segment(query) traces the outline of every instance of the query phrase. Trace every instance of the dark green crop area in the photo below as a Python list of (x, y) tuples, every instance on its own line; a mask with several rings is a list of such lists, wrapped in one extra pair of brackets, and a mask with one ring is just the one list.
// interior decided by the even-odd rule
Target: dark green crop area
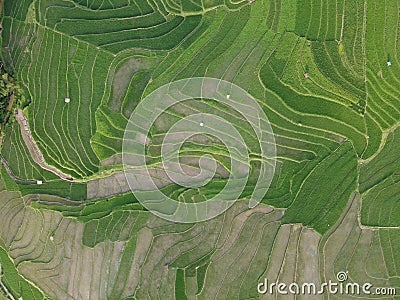
[[(20, 87), (29, 103), (27, 107), (12, 106), (23, 110), (26, 125), (11, 111), (8, 123), (4, 125), (0, 146), (0, 298), (51, 299), (258, 299), (257, 284), (267, 277), (271, 281), (290, 278), (306, 281), (335, 280), (337, 271), (347, 271), (353, 282), (370, 282), (377, 286), (400, 288), (400, 128), (400, 59), (399, 48), (400, 0), (258, 0), (242, 1), (220, 0), (2, 0), (1, 62)], [(183, 78), (210, 77), (232, 82), (253, 96), (267, 116), (272, 128), (276, 145), (276, 168), (270, 187), (259, 205), (251, 210), (247, 206), (256, 185), (260, 169), (261, 152), (256, 133), (239, 112), (210, 99), (190, 99), (171, 107), (159, 116), (146, 137), (146, 157), (152, 177), (164, 194), (178, 201), (192, 203), (207, 201), (223, 189), (230, 178), (231, 156), (222, 140), (199, 134), (184, 142), (179, 154), (181, 166), (192, 172), (200, 171), (199, 158), (208, 154), (218, 163), (215, 175), (204, 187), (190, 188), (176, 184), (165, 174), (161, 154), (164, 139), (172, 125), (195, 113), (212, 113), (232, 123), (245, 142), (250, 159), (247, 183), (237, 203), (222, 215), (206, 222), (191, 224), (174, 223), (157, 218), (142, 205), (131, 192), (123, 172), (122, 153), (124, 132), (131, 114), (144, 98), (163, 85)], [(69, 180), (60, 179), (59, 173), (64, 174)]]

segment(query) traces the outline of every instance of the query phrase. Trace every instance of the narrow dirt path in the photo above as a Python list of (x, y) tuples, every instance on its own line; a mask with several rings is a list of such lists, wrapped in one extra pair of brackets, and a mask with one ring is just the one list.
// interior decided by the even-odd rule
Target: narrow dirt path
[(6, 170), (6, 171), (11, 178), (16, 182), (21, 182), (31, 184), (33, 184), (37, 182), (33, 180), (30, 180), (22, 179), (16, 176), (11, 169), (7, 161), (0, 155), (0, 161), (2, 165), (3, 165)]
[(8, 105), (6, 109), (7, 109), (7, 111), (11, 112), (15, 99), (15, 96), (13, 91), (10, 96), (10, 99)]
[(64, 180), (73, 181), (72, 177), (62, 172), (54, 167), (48, 165), (45, 161), (43, 155), (33, 139), (30, 131), (28, 122), (23, 113), (21, 109), (17, 109), (15, 112), (15, 117), (17, 121), (20, 126), (21, 132), (22, 137), (26, 145), (33, 160), (42, 168), (53, 173), (59, 177)]

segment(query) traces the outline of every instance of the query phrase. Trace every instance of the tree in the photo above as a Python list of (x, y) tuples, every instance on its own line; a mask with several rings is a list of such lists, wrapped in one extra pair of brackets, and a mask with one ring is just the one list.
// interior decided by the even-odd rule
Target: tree
[(9, 75), (8, 73), (5, 73), (1, 75), (0, 86), (0, 97), (1, 99), (6, 98), (8, 98), (11, 93), (14, 89), (14, 85), (12, 79)]
[(9, 112), (7, 110), (9, 103), (10, 99), (10, 95), (14, 92), (15, 86), (13, 78), (7, 73), (3, 73), (0, 78), (0, 124), (3, 124), (5, 121)]

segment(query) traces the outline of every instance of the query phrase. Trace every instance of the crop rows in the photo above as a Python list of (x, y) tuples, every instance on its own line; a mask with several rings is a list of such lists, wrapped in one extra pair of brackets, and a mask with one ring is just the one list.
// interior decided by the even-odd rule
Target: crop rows
[(26, 146), (21, 134), (19, 125), (14, 125), (13, 127), (8, 128), (5, 138), (3, 143), (2, 154), (4, 158), (7, 162), (13, 173), (17, 178), (24, 180), (42, 180), (46, 181), (58, 178), (52, 173), (42, 169), (41, 167), (34, 162), (28, 149)]
[(295, 32), (300, 36), (304, 36), (311, 40), (333, 40), (336, 36), (338, 28), (341, 26), (341, 16), (343, 12), (343, 3), (346, 1), (340, 0), (333, 1), (323, 0), (314, 0), (312, 1), (302, 0), (297, 2), (297, 6), (296, 13), (299, 17), (296, 18)]
[[(370, 282), (374, 287), (393, 287), (397, 289), (400, 287), (400, 283), (398, 280), (398, 261), (399, 233), (397, 229), (381, 229), (377, 230), (361, 228), (358, 222), (358, 211), (360, 208), (360, 200), (359, 195), (354, 195), (349, 203), (348, 210), (343, 216), (337, 227), (326, 236), (322, 240), (320, 249), (322, 266), (325, 280), (335, 280), (337, 272), (347, 272), (348, 276), (348, 281), (360, 283)], [(389, 299), (395, 299), (395, 296), (388, 296)], [(345, 294), (341, 298), (346, 299)]]
[[(397, 286), (395, 279), (398, 275), (397, 255), (400, 244), (397, 231), (360, 229), (356, 219), (360, 202), (358, 197), (352, 197), (338, 224), (323, 239), (314, 231), (299, 225), (281, 224), (280, 219), (284, 212), (262, 205), (251, 211), (247, 209), (246, 203), (238, 203), (223, 215), (206, 223), (192, 224), (172, 224), (153, 217), (148, 212), (117, 211), (108, 216), (79, 223), (73, 219), (61, 217), (58, 213), (47, 211), (42, 212), (23, 205), (16, 192), (8, 197), (3, 197), (1, 214), (13, 216), (14, 223), (19, 224), (14, 231), (1, 232), (19, 273), (41, 287), (46, 294), (60, 299), (69, 295), (100, 299), (111, 298), (117, 299), (131, 296), (156, 298), (161, 295), (170, 298), (182, 296), (204, 299), (216, 299), (239, 295), (245, 299), (257, 296), (257, 284), (267, 278), (272, 281), (287, 282), (320, 282), (335, 279), (336, 273), (346, 269), (353, 282), (370, 282), (377, 286)], [(319, 272), (317, 266), (322, 263)]]
[[(371, 114), (366, 110), (366, 91), (363, 64), (362, 41), (364, 26), (364, 6), (360, 3), (313, 1), (297, 7), (298, 21), (303, 10), (310, 11), (310, 17), (293, 24), (289, 17), (292, 13), (286, 0), (274, 4), (258, 1), (231, 13), (219, 8), (202, 15), (185, 16), (181, 13), (173, 16), (166, 13), (180, 8), (189, 14), (189, 7), (176, 2), (118, 2), (114, 7), (98, 2), (78, 1), (73, 6), (71, 1), (54, 1), (53, 5), (39, 6), (40, 23), (53, 28), (55, 32), (37, 25), (33, 28), (13, 20), (13, 34), (9, 38), (11, 57), (15, 58), (15, 67), (23, 69), (21, 77), (25, 79), (36, 100), (29, 110), (34, 136), (47, 159), (64, 171), (79, 177), (85, 177), (97, 172), (101, 161), (102, 170), (110, 170), (120, 164), (123, 131), (130, 113), (141, 98), (162, 84), (181, 78), (199, 76), (217, 77), (232, 81), (245, 88), (259, 99), (272, 124), (276, 138), (278, 155), (278, 170), (265, 201), (281, 207), (290, 206), (303, 186), (306, 176), (345, 140), (350, 140), (358, 155), (373, 153), (380, 146), (376, 136), (369, 138), (369, 133), (380, 134)], [(170, 33), (168, 23), (175, 27), (196, 18), (195, 27), (184, 25), (190, 32), (177, 37), (173, 47), (162, 49), (174, 51), (144, 58), (141, 52), (125, 52), (116, 58), (108, 52), (107, 46), (120, 41), (118, 35), (128, 36), (132, 32), (132, 38), (141, 38), (134, 44), (142, 48), (140, 42), (159, 35), (150, 33), (160, 30)], [(22, 35), (32, 34), (32, 30), (37, 31), (37, 40), (27, 44), (32, 60), (14, 44), (23, 42)], [(152, 137), (152, 156), (157, 159), (164, 130), (156, 129)], [(71, 104), (59, 110), (50, 99), (62, 99), (62, 94), (71, 96)], [(200, 156), (196, 143), (187, 146), (184, 155), (194, 158)], [(226, 152), (209, 148), (225, 168)], [(131, 80), (119, 85), (120, 72), (128, 72)], [(183, 116), (175, 113), (164, 119), (167, 123), (179, 120)], [(291, 28), (296, 34), (290, 32), (270, 34), (284, 28)], [(241, 124), (237, 127), (246, 137), (250, 133)], [(267, 28), (258, 25), (261, 19), (267, 19)], [(198, 12), (199, 3), (192, 2), (193, 12)], [(192, 104), (187, 104), (187, 110), (199, 110)], [(260, 83), (249, 74), (259, 73)], [(54, 70), (59, 78), (53, 80), (50, 70)], [(41, 79), (47, 86), (33, 80), (34, 76)], [(390, 113), (392, 107), (386, 106), (383, 111)], [(108, 81), (112, 86), (96, 85)], [(107, 192), (99, 192), (99, 196), (110, 196)], [(304, 72), (309, 73), (310, 79), (304, 79)], [(114, 100), (100, 102), (108, 96)], [(136, 63), (138, 68), (125, 69)], [(99, 50), (91, 45), (102, 47), (105, 51)], [(120, 49), (128, 49), (132, 46), (124, 46)], [(38, 118), (44, 122), (36, 124)], [(60, 78), (66, 77), (66, 83)], [(57, 89), (57, 95), (51, 94)], [(199, 197), (205, 196), (201, 191)]]
[[(399, 62), (397, 50), (398, 32), (398, 12), (399, 4), (396, 0), (389, 8), (384, 1), (368, 1), (366, 32), (365, 38), (366, 42), (367, 74), (368, 80), (367, 84), (368, 92), (368, 112), (377, 124), (381, 130), (389, 129), (397, 124), (400, 116), (399, 105), (399, 99), (400, 93), (399, 88), (399, 80), (397, 75), (399, 71)], [(392, 62), (391, 66), (387, 66), (387, 62)]]
[[(42, 211), (24, 205), (18, 193), (11, 193), (6, 197), (2, 197), (0, 203), (2, 208), (0, 221), (7, 222), (12, 218), (13, 230), (0, 230), (1, 236), (20, 274), (37, 285), (48, 295), (61, 300), (67, 296), (102, 299), (109, 298), (124, 298), (132, 295), (139, 282), (142, 288), (138, 291), (138, 295), (144, 292), (149, 286), (151, 295), (155, 292), (147, 278), (152, 280), (151, 272), (165, 272), (164, 265), (169, 264), (170, 274), (174, 277), (174, 264), (184, 266), (184, 264), (193, 260), (193, 272), (203, 253), (209, 253), (214, 245), (222, 242), (224, 246), (216, 254), (216, 258), (231, 250), (232, 242), (241, 238), (254, 239), (251, 234), (255, 224), (262, 229), (257, 238), (266, 240), (271, 244), (282, 212), (265, 207), (260, 207), (248, 215), (246, 205), (239, 205), (225, 217), (232, 219), (236, 228), (225, 227), (221, 217), (207, 225), (169, 224), (154, 217), (149, 213), (122, 211), (114, 213), (110, 216), (82, 224), (71, 218), (64, 218), (58, 213), (46, 210)], [(264, 257), (265, 252), (256, 247), (251, 250), (254, 254), (242, 258), (251, 260)], [(209, 240), (198, 252), (194, 251), (192, 243), (197, 236), (196, 244)], [(248, 283), (255, 284), (257, 273), (251, 276)], [(145, 258), (148, 252), (154, 259)], [(262, 271), (262, 266), (258, 266), (258, 275)], [(171, 247), (160, 247), (169, 243)], [(143, 277), (139, 274), (149, 274)], [(233, 253), (232, 259), (237, 255)], [(171, 261), (175, 256), (175, 262)], [(169, 290), (169, 294), (174, 290)]]
[(291, 223), (301, 223), (312, 226), (315, 230), (322, 234), (328, 230), (331, 225), (335, 224), (338, 218), (345, 207), (350, 195), (356, 189), (357, 161), (356, 156), (349, 142), (345, 143), (329, 156), (320, 163), (310, 174), (304, 182), (294, 202), (289, 208), (282, 222)]
[(99, 7), (99, 9), (95, 9), (89, 5), (90, 10), (86, 6), (88, 3), (81, 2), (80, 5), (62, 5), (57, 0), (53, 5), (47, 3), (46, 8), (42, 8), (43, 12), (43, 24), (55, 30), (88, 42), (113, 53), (117, 53), (130, 48), (142, 48), (156, 50), (171, 50), (181, 43), (186, 37), (196, 30), (202, 20), (201, 16), (174, 16), (170, 14), (165, 10), (163, 2), (150, 0), (148, 1), (135, 1), (127, 5), (116, 8)]
[(399, 220), (398, 215), (399, 207), (398, 202), (399, 176), (398, 172), (399, 166), (399, 162), (397, 156), (398, 151), (397, 147), (400, 136), (400, 131), (398, 128), (393, 131), (388, 132), (385, 136), (385, 143), (378, 155), (367, 161), (364, 161), (361, 167), (359, 176), (360, 190), (363, 196), (361, 215), (361, 220), (362, 224), (370, 226), (384, 226), (395, 227), (399, 226)]
[[(245, 88), (249, 88), (252, 94), (267, 101), (262, 103), (269, 118), (272, 123), (278, 144), (278, 153), (284, 169), (278, 169), (282, 173), (276, 177), (280, 181), (274, 182), (270, 192), (270, 201), (275, 204), (279, 201), (281, 205), (286, 205), (292, 201), (294, 195), (289, 195), (289, 179), (292, 175), (285, 173), (291, 169), (304, 168), (306, 162), (316, 157), (320, 153), (324, 155), (334, 149), (336, 141), (327, 139), (322, 131), (319, 137), (313, 130), (305, 128), (299, 133), (298, 118), (290, 112), (282, 111), (282, 104), (275, 109), (271, 107), (271, 95), (265, 96), (263, 91), (255, 88), (247, 76), (249, 69), (257, 69), (266, 51), (270, 48), (269, 44), (275, 40), (274, 36), (266, 34), (265, 30), (256, 26), (256, 20), (263, 17), (266, 13), (263, 9), (263, 3), (254, 3), (251, 10), (243, 9), (239, 12), (243, 16), (240, 20), (250, 20), (241, 24), (236, 22), (235, 28), (242, 26), (239, 36), (234, 30), (229, 30), (231, 22), (234, 22), (231, 15), (223, 12), (216, 12), (215, 25), (211, 25), (204, 35), (198, 38), (198, 42), (190, 46), (188, 50), (190, 56), (184, 53), (177, 56), (168, 57), (155, 72), (153, 81), (148, 88), (150, 92), (153, 86), (158, 86), (165, 82), (171, 81), (175, 79), (201, 75), (205, 74), (212, 77), (221, 77), (234, 82)], [(255, 43), (249, 44), (246, 38), (250, 32)], [(299, 173), (299, 183), (304, 178)], [(167, 80), (165, 76), (167, 71), (169, 75)], [(238, 72), (239, 67), (245, 69)], [(264, 48), (259, 45), (266, 45)], [(250, 44), (252, 48), (248, 50)], [(173, 62), (179, 61), (179, 64)], [(218, 43), (215, 41), (223, 41)]]
[[(353, 91), (358, 89), (352, 86), (352, 78), (339, 79), (344, 70), (336, 70), (337, 78), (326, 71), (319, 69), (317, 61), (312, 67), (316, 77), (313, 85), (299, 79), (293, 82), (291, 77), (284, 75), (282, 80), (303, 94), (289, 93), (290, 89), (278, 81), (265, 65), (261, 70), (261, 78), (267, 78), (264, 83), (269, 90), (264, 91), (245, 75), (252, 69), (260, 70), (262, 61), (274, 45), (286, 50), (284, 42), (292, 42), (294, 39), (287, 39), (288, 35), (277, 37), (268, 33), (265, 28), (259, 27), (257, 20), (272, 15), (279, 15), (281, 10), (279, 5), (272, 11), (271, 7), (266, 8), (264, 2), (260, 1), (235, 13), (227, 13), (222, 10), (213, 11), (203, 16), (203, 24), (208, 24), (182, 43), (187, 52), (174, 51), (164, 59), (154, 71), (151, 84), (146, 88), (145, 95), (155, 87), (178, 78), (207, 75), (213, 77), (222, 77), (237, 83), (241, 86), (250, 90), (257, 98), (266, 99), (262, 103), (272, 123), (278, 144), (279, 172), (267, 196), (270, 203), (281, 206), (287, 206), (292, 202), (307, 173), (311, 171), (317, 163), (337, 147), (341, 138), (333, 135), (346, 136), (354, 142), (357, 152), (361, 153), (366, 143), (364, 123), (358, 113), (345, 107), (350, 104), (357, 105), (363, 95), (361, 91), (359, 97), (353, 96)], [(98, 157), (102, 160), (119, 155), (121, 151), (121, 139), (125, 122), (113, 111), (103, 106), (96, 114), (97, 131), (93, 138), (92, 143)], [(277, 51), (271, 62), (275, 70), (279, 70), (280, 74), (287, 74), (293, 66), (300, 78), (301, 66), (294, 66), (292, 60), (282, 61), (283, 67), (279, 67), (279, 62), (274, 57), (280, 55)], [(300, 39), (295, 44), (293, 50), (300, 55), (313, 55), (302, 48), (307, 45)], [(329, 55), (334, 56), (336, 45), (332, 44), (327, 48), (322, 48), (323, 54), (330, 49)], [(309, 94), (325, 94), (325, 97), (318, 98), (304, 97)], [(140, 79), (130, 81), (127, 91), (136, 85)], [(276, 94), (277, 90), (289, 92), (285, 94)], [(253, 42), (249, 44), (248, 37), (251, 33)], [(304, 106), (308, 109), (315, 107), (314, 111), (303, 110)], [(297, 57), (289, 52), (289, 57)], [(84, 17), (84, 22), (89, 19)]]
[(19, 20), (24, 21), (26, 17), (30, 4), (31, 6), (32, 0), (22, 0), (17, 2), (9, 1), (3, 3), (4, 7), (4, 14), (10, 16), (12, 16)]
[[(98, 171), (98, 159), (90, 145), (90, 140), (96, 129), (94, 112), (99, 105), (103, 96), (105, 82), (110, 61), (110, 56), (88, 45), (69, 38), (63, 35), (38, 27), (36, 37), (27, 48), (22, 51), (25, 57), (18, 56), (18, 53), (11, 55), (16, 58), (14, 62), (16, 68), (22, 67), (21, 75), (31, 94), (33, 106), (28, 111), (31, 131), (47, 162), (59, 167), (62, 171), (77, 177), (83, 177)], [(10, 51), (21, 51), (15, 44), (24, 41), (26, 30), (32, 30), (28, 26), (13, 20), (11, 27), (16, 30), (11, 33), (13, 37), (9, 42)], [(71, 103), (63, 103), (66, 97), (71, 98)], [(31, 59), (30, 65), (25, 64), (29, 55)]]
[[(48, 186), (14, 185), (1, 169), (8, 189), (20, 190), (21, 194), (1, 191), (0, 233), (19, 272), (54, 298), (78, 297), (95, 299), (146, 298), (255, 298), (257, 283), (266, 277), (284, 282), (334, 280), (337, 272), (348, 270), (351, 280), (358, 282), (370, 281), (377, 286), (399, 286), (398, 190), (397, 125), (400, 116), (397, 42), (398, 4), (375, 0), (361, 1), (270, 1), (258, 0), (252, 3), (214, 0), (150, 0), (146, 1), (56, 0), (35, 2), (35, 16), (27, 15), (31, 1), (6, 1), (3, 36), (5, 59), (32, 95), (32, 104), (27, 110), (31, 131), (48, 163), (75, 177), (101, 176), (90, 181), (87, 186), (56, 182)], [(172, 224), (156, 218), (142, 208), (131, 194), (122, 172), (122, 137), (129, 116), (141, 99), (165, 83), (196, 76), (222, 78), (241, 86), (258, 100), (272, 125), (277, 145), (277, 167), (275, 177), (262, 204), (254, 210), (248, 210), (244, 201), (239, 202), (223, 215), (206, 223), (194, 224)], [(211, 153), (218, 161), (218, 177), (201, 189), (186, 189), (173, 184), (159, 168), (161, 143), (170, 125), (192, 112), (211, 111), (233, 122), (256, 156), (259, 152), (254, 134), (238, 114), (210, 101), (187, 101), (166, 111), (152, 128), (148, 150), (152, 158), (151, 175), (171, 198), (187, 202), (205, 201), (219, 192), (229, 176), (228, 154), (220, 141), (207, 139), (207, 147), (194, 138), (180, 150), (183, 167), (197, 169), (198, 158), (205, 153)], [(40, 172), (32, 163), (15, 128), (8, 132), (2, 153), (17, 176), (35, 179)], [(251, 177), (242, 197), (251, 195), (258, 166), (256, 159), (251, 162)], [(287, 208), (274, 210), (264, 204)], [(64, 103), (65, 96), (71, 98), (71, 104)], [(64, 197), (43, 196), (44, 192)], [(368, 226), (388, 227), (371, 230)]]

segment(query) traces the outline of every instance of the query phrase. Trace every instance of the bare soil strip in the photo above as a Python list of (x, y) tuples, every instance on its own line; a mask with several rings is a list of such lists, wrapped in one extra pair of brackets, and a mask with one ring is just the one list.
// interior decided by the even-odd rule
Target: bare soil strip
[(7, 109), (7, 111), (11, 112), (14, 102), (15, 98), (14, 92), (12, 92), (10, 96), (10, 99), (8, 105), (6, 109)]
[(20, 126), (22, 137), (26, 145), (33, 160), (42, 168), (53, 173), (59, 177), (64, 180), (73, 181), (72, 177), (63, 173), (57, 169), (51, 166), (47, 165), (43, 156), (43, 155), (33, 139), (30, 131), (28, 122), (26, 118), (25, 118), (21, 109), (17, 109), (15, 112), (15, 117), (17, 121)]

